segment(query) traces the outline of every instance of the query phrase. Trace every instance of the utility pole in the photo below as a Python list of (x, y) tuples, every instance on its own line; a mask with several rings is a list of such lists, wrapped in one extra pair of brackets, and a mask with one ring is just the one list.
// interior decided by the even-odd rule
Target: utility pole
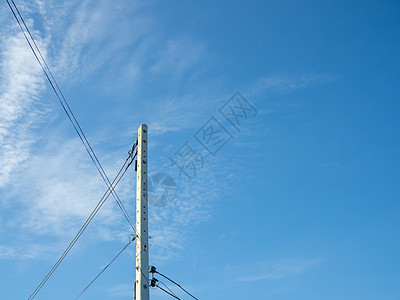
[(147, 149), (148, 141), (147, 124), (142, 124), (138, 130), (137, 164), (137, 181), (136, 204), (136, 227), (137, 231), (136, 246), (136, 277), (134, 289), (135, 300), (149, 300), (149, 263), (148, 240), (148, 186), (147, 182), (148, 174), (147, 159), (148, 153)]

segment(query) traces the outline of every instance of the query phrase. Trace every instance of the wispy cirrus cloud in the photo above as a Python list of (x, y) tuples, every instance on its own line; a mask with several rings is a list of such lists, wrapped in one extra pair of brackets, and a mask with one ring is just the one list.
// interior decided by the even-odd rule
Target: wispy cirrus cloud
[(164, 75), (167, 73), (170, 81), (169, 84), (173, 84), (182, 79), (182, 77), (186, 75), (189, 70), (191, 71), (191, 75), (193, 76), (194, 67), (206, 57), (207, 45), (200, 41), (194, 39), (183, 37), (168, 40), (163, 43), (163, 48), (159, 50), (157, 60), (150, 68), (151, 75)]
[[(207, 46), (200, 41), (179, 37), (166, 38), (160, 35), (145, 36), (150, 32), (154, 33), (154, 20), (146, 15), (130, 20), (115, 21), (124, 5), (111, 5), (108, 1), (87, 0), (82, 2), (72, 1), (64, 5), (60, 0), (46, 7), (40, 0), (29, 6), (30, 12), (39, 12), (45, 32), (46, 39), (40, 39), (39, 33), (35, 35), (43, 53), (51, 53), (48, 59), (57, 79), (62, 74), (62, 79), (71, 84), (100, 72), (100, 81), (114, 77), (109, 84), (120, 83), (120, 78), (127, 74), (129, 79), (124, 85), (130, 85), (129, 80), (138, 80), (142, 83), (151, 83), (155, 76), (169, 79), (163, 88), (171, 101), (165, 101), (165, 95), (152, 96), (145, 109), (140, 111), (141, 118), (149, 120), (152, 134), (158, 134), (170, 131), (179, 132), (199, 125), (210, 103), (224, 99), (218, 95), (210, 96), (210, 86), (200, 85), (199, 89), (204, 89), (200, 97), (188, 93), (179, 97), (171, 97), (182, 82), (188, 82), (188, 74), (194, 74), (206, 57)], [(53, 236), (64, 238), (73, 234), (90, 212), (105, 190), (105, 186), (78, 141), (59, 132), (55, 134), (56, 129), (45, 132), (49, 136), (59, 135), (57, 146), (39, 136), (31, 127), (45, 111), (37, 107), (37, 100), (46, 87), (41, 72), (24, 40), (19, 36), (18, 45), (29, 63), (19, 62), (30, 70), (15, 68), (12, 80), (18, 81), (19, 86), (9, 88), (13, 93), (20, 91), (12, 99), (18, 100), (13, 107), (21, 109), (17, 119), (8, 122), (7, 135), (14, 161), (7, 158), (3, 160), (12, 163), (7, 174), (18, 174), (19, 180), (12, 183), (11, 190), (4, 201), (18, 206), (16, 215), (25, 216), (6, 221), (6, 227), (26, 231), (35, 236)], [(210, 179), (221, 175), (203, 172), (194, 183), (180, 185), (179, 196), (172, 205), (161, 210), (153, 207), (152, 244), (157, 249), (153, 258), (161, 260), (167, 257), (177, 257), (177, 250), (182, 249), (193, 225), (200, 223), (210, 217), (210, 208), (223, 187), (218, 180), (213, 180), (214, 184), (210, 184)], [(119, 211), (107, 206), (101, 209), (103, 228), (96, 233), (104, 239), (120, 238), (121, 230), (114, 226), (121, 216)], [(21, 134), (14, 134), (20, 125), (15, 120), (26, 120), (29, 113), (34, 117), (29, 126), (24, 126)], [(122, 197), (135, 194), (133, 188), (122, 185), (118, 190)], [(33, 153), (29, 150), (38, 140), (43, 144)], [(18, 75), (31, 74), (27, 81), (20, 81)], [(64, 7), (60, 15), (52, 14), (53, 9)], [(2, 63), (10, 62), (9, 57), (2, 56)], [(120, 24), (117, 31), (109, 24)], [(31, 30), (35, 29), (35, 24), (30, 22)], [(28, 99), (25, 103), (21, 95)], [(131, 9), (140, 9), (140, 5)], [(18, 56), (10, 61), (17, 61)], [(126, 51), (128, 45), (132, 50)], [(16, 36), (10, 35), (10, 40)], [(118, 74), (122, 70), (126, 73)]]
[[(8, 193), (3, 193), (3, 203), (2, 215), (8, 217), (0, 219), (2, 238), (0, 242), (3, 252), (0, 259), (17, 260), (38, 259), (40, 255), (45, 259), (52, 257), (47, 255), (57, 253), (65, 247), (65, 242), (69, 241), (77, 232), (103, 195), (107, 188), (83, 150), (82, 146), (76, 138), (62, 142), (53, 136), (49, 138), (51, 142), (46, 143), (40, 152), (31, 154), (28, 161), (24, 164), (23, 172), (18, 173), (19, 179), (8, 184)], [(107, 241), (125, 241), (128, 234), (133, 232), (110, 195), (87, 229), (84, 237), (92, 242)], [(117, 191), (129, 212), (134, 210), (129, 206), (128, 199), (133, 203), (134, 197), (132, 183), (127, 179), (128, 175), (118, 184)], [(122, 159), (102, 166), (107, 170), (113, 170), (109, 173), (114, 175), (122, 164)], [(11, 234), (12, 242), (6, 237)], [(27, 247), (31, 250), (23, 252)], [(99, 157), (103, 156), (98, 153)]]
[[(288, 277), (300, 275), (310, 271), (314, 268), (321, 264), (323, 260), (320, 258), (306, 259), (308, 258), (298, 258), (288, 257), (274, 261), (266, 261), (256, 262), (250, 265), (244, 266), (227, 266), (226, 268), (227, 272), (233, 276), (235, 281), (244, 282), (249, 282), (271, 280), (276, 280), (283, 279)], [(254, 274), (254, 266), (258, 266), (256, 268), (258, 275), (251, 275), (243, 277), (236, 275), (245, 273), (248, 274)]]
[[(24, 172), (20, 176), (20, 180), (14, 183), (14, 190), (18, 191), (18, 196), (25, 211), (23, 218), (17, 221), (23, 229), (36, 232), (42, 235), (50, 235), (61, 236), (76, 230), (76, 226), (86, 218), (99, 200), (106, 189), (96, 171), (87, 158), (82, 146), (75, 139), (57, 144), (55, 150), (51, 145), (39, 155), (31, 155), (29, 162), (26, 164)], [(113, 216), (108, 205), (102, 208), (102, 214)]]
[[(63, 236), (68, 235), (82, 223), (82, 219), (87, 217), (107, 188), (99, 177), (78, 140), (67, 137), (61, 138), (62, 133), (47, 128), (46, 136), (50, 140), (46, 140), (38, 132), (42, 127), (44, 119), (50, 124), (54, 118), (48, 105), (41, 101), (40, 97), (47, 87), (40, 67), (30, 50), (23, 35), (16, 25), (6, 25), (1, 32), (0, 59), (1, 63), (0, 110), (0, 187), (9, 185), (7, 191), (2, 198), (1, 204), (8, 209), (17, 210), (20, 217), (0, 220), (4, 227), (28, 231), (35, 235), (44, 235)], [(35, 28), (35, 23), (25, 13), (38, 13), (43, 20), (43, 28), (54, 30), (49, 24), (56, 23), (56, 19), (49, 12), (61, 3), (56, 2), (46, 8), (41, 1), (21, 3), (20, 9), (44, 56), (50, 61), (53, 57), (46, 57), (52, 32), (45, 32), (47, 38), (43, 40)], [(116, 214), (111, 206), (104, 206), (99, 214), (104, 216), (103, 228), (115, 221)], [(110, 234), (103, 230), (100, 234), (106, 239), (113, 239)], [(77, 22), (70, 26), (75, 29), (86, 24)], [(92, 20), (100, 13), (96, 11), (89, 16)], [(33, 146), (40, 141), (41, 145), (32, 152)], [(70, 2), (66, 8), (73, 9), (75, 4)], [(50, 141), (51, 136), (58, 141), (57, 145)], [(71, 52), (68, 58), (73, 59), (76, 55)], [(88, 6), (91, 1), (85, 1), (82, 5)], [(11, 249), (8, 253), (18, 255)], [(84, 41), (89, 44), (90, 39)]]
[[(104, 84), (111, 80), (113, 84), (125, 77), (132, 79), (136, 77), (141, 69), (141, 61), (138, 56), (134, 61), (127, 53), (127, 48), (131, 49), (131, 45), (136, 45), (134, 52), (139, 56), (150, 44), (145, 35), (154, 28), (152, 19), (138, 12), (142, 7), (150, 5), (137, 1), (129, 2), (129, 6), (107, 1), (100, 1), (86, 0), (68, 8), (70, 12), (69, 17), (65, 17), (68, 21), (62, 33), (63, 37), (60, 41), (56, 63), (56, 71), (70, 81), (83, 80), (92, 74), (101, 70)], [(120, 11), (130, 9), (134, 17), (129, 19)]]
[[(2, 230), (6, 229), (12, 232), (29, 232), (31, 239), (47, 236), (65, 237), (74, 234), (95, 206), (106, 189), (103, 183), (88, 159), (83, 148), (76, 139), (62, 137), (63, 133), (47, 129), (46, 134), (47, 140), (37, 132), (41, 127), (41, 121), (46, 117), (51, 123), (50, 109), (38, 99), (47, 87), (41, 70), (18, 27), (14, 25), (2, 30), (0, 54), (1, 64), (0, 117), (0, 187), (8, 185), (7, 193), (3, 190), (1, 204), (10, 217), (0, 219)], [(121, 216), (112, 205), (105, 204), (96, 218), (102, 220), (100, 228), (95, 230), (97, 235), (103, 240), (120, 238), (125, 225), (117, 228)], [(19, 6), (22, 13), (39, 13), (42, 17), (46, 16), (43, 28), (51, 29), (50, 23), (55, 23), (39, 0), (36, 7), (33, 3)], [(46, 58), (51, 32), (47, 32), (46, 40), (41, 38), (39, 33), (35, 30), (34, 22), (25, 15), (25, 20), (33, 33), (42, 53)], [(35, 254), (23, 256), (17, 246), (3, 245), (3, 259), (24, 258), (35, 258)], [(78, 26), (84, 26), (84, 23), (76, 22), (70, 26), (78, 31)], [(68, 59), (73, 59), (82, 52), (71, 53)], [(95, 11), (89, 18), (93, 21), (99, 13)], [(32, 148), (39, 140), (41, 145), (32, 152)], [(90, 43), (90, 37), (77, 42)], [(91, 1), (84, 1), (86, 6)], [(56, 137), (57, 143), (51, 140)], [(33, 249), (34, 244), (30, 243)]]
[(331, 83), (339, 78), (335, 76), (323, 74), (306, 73), (299, 75), (274, 75), (266, 77), (261, 78), (257, 80), (250, 86), (246, 90), (246, 96), (256, 96), (267, 92), (280, 93), (287, 93), (309, 88), (323, 84)]
[(229, 193), (228, 168), (221, 167), (220, 162), (218, 159), (208, 162), (205, 168), (200, 170), (189, 182), (185, 176), (177, 174), (169, 167), (170, 174), (174, 179), (177, 185), (177, 195), (169, 205), (161, 207), (150, 206), (149, 212), (150, 224), (149, 230), (152, 237), (150, 241), (151, 246), (150, 250), (152, 260), (154, 264), (162, 263), (166, 261), (179, 259), (182, 250), (188, 245), (191, 235), (196, 227), (208, 220), (212, 217), (213, 211), (218, 205), (221, 195)]
[[(0, 57), (0, 141), (0, 187), (8, 183), (13, 172), (16, 169), (29, 157), (30, 150), (36, 139), (34, 134), (34, 130), (43, 117), (48, 112), (48, 108), (39, 102), (39, 96), (45, 89), (45, 82), (40, 68), (26, 44), (24, 37), (15, 26), (8, 26), (8, 30), (1, 36)], [(37, 42), (43, 50), (43, 54), (46, 55), (46, 43), (39, 38)]]
[(48, 253), (52, 252), (53, 254), (55, 248), (40, 244), (31, 243), (28, 248), (26, 245), (21, 246), (21, 245), (16, 246), (6, 245), (0, 245), (0, 260), (21, 260), (38, 259), (43, 256), (44, 253)]

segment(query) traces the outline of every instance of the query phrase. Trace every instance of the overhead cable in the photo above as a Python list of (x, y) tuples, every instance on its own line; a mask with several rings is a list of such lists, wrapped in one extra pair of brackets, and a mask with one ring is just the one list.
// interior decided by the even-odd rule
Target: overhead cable
[[(107, 199), (111, 193), (119, 183), (121, 179), (124, 175), (131, 164), (136, 155), (136, 152), (134, 155), (130, 154), (116, 176), (113, 181), (104, 194), (90, 215), (80, 229), (68, 246), (58, 260), (40, 283), (29, 297), (28, 300), (33, 299), (48, 280), (52, 275), (67, 255), (88, 226)], [(128, 162), (129, 158), (131, 160)]]
[(178, 297), (173, 292), (165, 283), (160, 280), (157, 281), (162, 284), (170, 293), (176, 297)]
[(151, 273), (155, 274), (154, 273), (158, 274), (163, 277), (165, 278), (176, 285), (186, 293), (193, 298), (197, 300), (200, 300), (194, 296), (185, 289), (179, 284), (171, 279), (165, 275), (162, 274), (158, 272), (154, 266), (151, 266), (150, 269), (150, 273)]
[(87, 285), (75, 299), (75, 300), (79, 298), (93, 283), (112, 263), (118, 258), (131, 243), (131, 242), (135, 240), (136, 237), (135, 237), (131, 240), (130, 238), (130, 240), (118, 254), (108, 263), (94, 279)]
[(159, 286), (160, 285), (156, 285), (154, 286), (160, 289), (171, 296), (179, 300), (182, 300), (179, 298), (175, 295), (171, 293), (165, 289)]

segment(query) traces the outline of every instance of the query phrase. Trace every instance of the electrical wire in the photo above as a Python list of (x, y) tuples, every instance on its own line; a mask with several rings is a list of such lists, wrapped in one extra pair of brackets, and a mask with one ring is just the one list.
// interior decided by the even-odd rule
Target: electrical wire
[(175, 295), (166, 290), (158, 285), (155, 286), (171, 296), (179, 300), (182, 300), (179, 298)]
[(166, 276), (162, 274), (155, 270), (154, 269), (154, 273), (156, 273), (165, 278), (176, 285), (180, 288), (190, 296), (195, 299), (198, 300), (200, 300), (191, 294), (186, 290), (179, 284), (174, 281)]
[[(74, 128), (86, 150), (101, 176), (106, 185), (110, 187), (111, 183), (96, 155), (85, 135), (80, 125), (72, 111), (65, 97), (57, 83), (33, 36), (30, 31), (18, 9), (14, 1), (15, 0), (11, 0), (17, 14), (15, 13), (13, 8), (8, 0), (6, 1), (12, 12), (28, 44), (51, 86), (57, 97), (63, 109)], [(118, 195), (114, 190), (112, 194), (124, 216), (134, 231), (135, 233), (136, 231), (134, 224)], [(25, 30), (29, 35), (33, 43), (33, 46), (26, 34)], [(18, 14), (24, 26), (24, 29), (17, 15)], [(38, 54), (36, 52), (34, 48), (37, 50)], [(41, 61), (39, 58), (40, 55)]]
[(162, 284), (168, 291), (176, 297), (178, 297), (176, 295), (165, 283), (160, 280), (157, 281)]
[[(117, 175), (110, 186), (104, 194), (90, 215), (80, 229), (68, 246), (58, 260), (40, 283), (29, 297), (28, 300), (33, 299), (59, 266), (69, 252), (83, 233), (107, 199), (111, 193), (115, 188), (118, 184), (124, 175), (131, 164), (136, 155), (136, 152), (133, 157), (131, 153), (119, 171)], [(131, 159), (129, 163), (128, 162), (129, 159)]]
[(108, 263), (94, 279), (87, 285), (75, 299), (75, 300), (79, 298), (94, 282), (113, 262), (118, 258), (131, 243), (135, 238), (133, 238), (133, 239), (129, 241), (119, 253)]

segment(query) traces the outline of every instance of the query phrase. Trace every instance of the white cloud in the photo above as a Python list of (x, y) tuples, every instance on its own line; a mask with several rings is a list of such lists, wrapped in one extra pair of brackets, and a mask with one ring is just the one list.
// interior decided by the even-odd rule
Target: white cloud
[[(39, 96), (45, 88), (45, 84), (41, 69), (32, 54), (21, 32), (15, 33), (15, 26), (7, 30), (6, 35), (1, 36), (1, 51), (0, 55), (1, 67), (0, 79), (1, 83), (0, 88), (0, 188), (7, 184), (13, 171), (17, 168), (28, 158), (32, 146), (35, 141), (33, 130), (40, 121), (48, 109), (44, 105), (39, 103)], [(38, 38), (37, 42), (43, 50), (43, 55), (46, 55), (46, 44)]]
[(151, 105), (152, 107), (148, 112), (148, 124), (153, 135), (161, 135), (170, 132), (180, 132), (196, 126), (201, 126), (201, 117), (205, 115), (206, 108), (204, 99), (199, 98), (195, 99), (191, 96), (188, 95), (184, 98), (175, 98), (165, 99), (157, 101), (157, 105)]
[[(245, 266), (234, 266), (236, 267), (229, 266), (226, 268), (229, 273), (235, 275), (235, 281), (244, 282), (248, 282), (268, 280), (277, 280), (287, 278), (287, 277), (299, 275), (311, 271), (315, 267), (321, 264), (322, 259), (318, 258), (311, 259), (299, 258), (293, 258), (289, 257), (287, 258), (281, 259), (274, 262), (270, 261), (255, 262), (249, 265)], [(257, 270), (257, 275), (251, 275), (244, 277), (237, 277), (236, 273), (237, 274), (254, 274), (255, 269)], [(254, 270), (254, 266), (258, 266), (255, 268)]]
[(209, 162), (204, 169), (199, 170), (189, 183), (184, 175), (180, 176), (171, 170), (170, 176), (173, 176), (177, 184), (177, 196), (168, 206), (160, 207), (151, 206), (149, 211), (150, 221), (149, 231), (152, 238), (150, 241), (151, 246), (150, 251), (152, 260), (155, 265), (170, 260), (179, 259), (181, 252), (190, 242), (190, 237), (195, 227), (211, 218), (212, 214), (212, 207), (214, 209), (220, 199), (221, 192), (228, 190), (227, 175), (223, 167), (220, 166), (218, 160), (214, 160)]
[[(31, 155), (29, 161), (25, 165), (24, 171), (19, 174), (19, 180), (13, 183), (12, 188), (15, 192), (11, 196), (21, 204), (21, 217), (17, 218), (11, 226), (21, 227), (25, 231), (29, 231), (38, 235), (46, 236), (50, 235), (59, 237), (66, 236), (76, 233), (77, 229), (89, 215), (103, 195), (107, 188), (88, 157), (78, 138), (64, 142), (54, 141), (43, 149), (40, 154)], [(114, 200), (111, 195), (106, 203), (95, 217), (96, 227), (97, 235), (101, 235), (102, 240), (119, 239), (118, 235), (125, 227), (115, 231), (117, 224), (121, 225), (124, 220), (121, 213), (113, 205)], [(116, 162), (112, 168), (117, 168)], [(108, 170), (107, 165), (102, 165)], [(116, 191), (120, 191), (119, 186)]]
[(248, 88), (247, 88), (245, 93), (247, 97), (253, 96), (257, 96), (266, 92), (283, 93), (287, 93), (299, 90), (306, 89), (318, 85), (329, 83), (337, 80), (337, 77), (326, 75), (307, 73), (300, 75), (276, 75), (262, 78), (258, 80)]
[[(115, 5), (115, 2), (105, 1), (97, 1), (87, 0), (81, 2), (75, 7), (69, 7), (70, 11), (70, 15), (69, 22), (63, 30), (63, 37), (57, 57), (56, 72), (69, 80), (81, 80), (86, 78), (103, 67), (107, 66), (107, 70), (103, 76), (115, 82), (116, 78), (108, 75), (109, 72), (118, 72), (118, 80), (127, 76), (131, 78), (137, 76), (140, 68), (140, 62), (131, 60), (128, 64), (124, 61), (125, 69), (114, 70), (116, 63), (120, 68), (121, 56), (116, 54), (121, 54), (129, 47), (135, 44), (140, 45), (145, 45), (148, 43), (142, 41), (138, 42), (152, 27), (152, 20), (149, 18), (136, 13), (144, 4), (138, 1), (130, 1), (128, 6)], [(121, 14), (121, 10), (129, 9), (134, 14), (132, 18), (128, 19), (125, 14)]]
[[(45, 89), (46, 85), (42, 71), (19, 29), (15, 25), (4, 27), (1, 32), (0, 61), (1, 61), (0, 112), (0, 187), (7, 186), (7, 190), (2, 190), (1, 204), (4, 208), (2, 214), (12, 210), (16, 217), (0, 218), (2, 227), (18, 231), (30, 232), (31, 236), (51, 236), (64, 237), (75, 233), (97, 203), (107, 188), (88, 158), (87, 154), (77, 138), (72, 140), (62, 136), (61, 131), (56, 132), (46, 128), (45, 135), (37, 135), (46, 116), (47, 125), (53, 121), (48, 105), (41, 102), (40, 96)], [(113, 226), (106, 228), (111, 224), (115, 224), (118, 216), (113, 206), (106, 204), (115, 200), (110, 198), (95, 218), (102, 218), (102, 224), (95, 234), (105, 240), (119, 238), (121, 230), (114, 230)], [(47, 18), (47, 12), (40, 1), (34, 4), (21, 5), (20, 9), (23, 15), (27, 11), (31, 13), (36, 12), (38, 4), (40, 14), (45, 20), (44, 24), (47, 29), (51, 28), (47, 22), (54, 23), (54, 19)], [(30, 28), (42, 53), (46, 57), (50, 35), (44, 41), (35, 29), (33, 20), (26, 18), (25, 20)], [(3, 246), (8, 257), (14, 256), (23, 258), (15, 247)], [(37, 141), (41, 141), (42, 146), (37, 145)], [(67, 8), (73, 7), (70, 1)], [(28, 255), (27, 258), (34, 258), (34, 255)], [(52, 3), (55, 7), (61, 3)], [(35, 151), (31, 152), (34, 145)]]
[(207, 48), (205, 44), (197, 40), (182, 37), (175, 40), (168, 40), (158, 54), (158, 60), (151, 66), (151, 72), (159, 75), (167, 71), (170, 79), (170, 80), (175, 81), (179, 79), (186, 74), (189, 69), (191, 69), (198, 64), (200, 60), (205, 57)]
[(28, 245), (20, 246), (0, 245), (0, 260), (19, 260), (34, 259), (38, 259), (42, 257), (44, 253), (54, 252), (54, 248), (45, 245), (33, 244)]
[[(0, 184), (11, 184), (1, 203), (14, 211), (15, 217), (0, 221), (5, 228), (31, 233), (32, 238), (54, 236), (63, 239), (74, 234), (93, 208), (106, 189), (104, 184), (77, 139), (66, 137), (56, 129), (46, 131), (47, 141), (33, 129), (44, 116), (49, 119), (49, 109), (38, 104), (39, 97), (46, 87), (40, 68), (21, 34), (14, 35), (15, 30), (2, 38), (2, 85), (1, 94), (4, 100), (0, 104), (5, 117), (1, 119), (0, 140), (2, 147)], [(163, 39), (158, 36), (153, 39), (143, 38), (150, 29), (153, 19), (139, 16), (135, 21), (122, 19), (120, 31), (109, 28), (119, 16), (118, 11), (124, 8), (106, 1), (71, 1), (64, 5), (61, 1), (53, 3), (48, 7), (43, 7), (43, 2), (38, 0), (28, 8), (32, 11), (38, 10), (43, 22), (42, 26), (46, 31), (46, 39), (41, 39), (36, 31), (35, 36), (43, 54), (52, 53), (47, 59), (57, 78), (62, 74), (65, 81), (78, 80), (106, 65), (119, 60), (115, 54), (133, 45), (137, 47), (123, 71), (134, 78), (143, 73), (142, 64), (147, 60), (144, 56), (147, 49)], [(216, 196), (218, 188), (208, 183), (209, 175), (204, 172), (196, 184), (183, 185), (178, 197), (172, 205), (161, 211), (154, 208), (154, 221), (151, 244), (159, 250), (154, 252), (155, 258), (176, 257), (176, 251), (183, 248), (191, 226), (209, 218), (209, 207)], [(153, 134), (169, 131), (180, 131), (196, 124), (193, 120), (200, 117), (210, 101), (208, 88), (200, 102), (190, 96), (165, 102), (165, 98), (155, 100), (151, 106), (160, 108), (156, 112), (149, 106), (149, 116)], [(157, 73), (168, 74), (171, 69), (175, 70), (171, 85), (184, 78), (188, 70), (196, 66), (205, 55), (206, 47), (203, 43), (187, 39), (170, 39), (163, 44), (167, 47), (147, 62), (152, 66), (149, 77)], [(122, 230), (115, 225), (126, 224), (120, 212), (109, 204), (100, 210), (101, 226), (91, 232), (103, 239), (121, 239)], [(123, 201), (134, 195), (132, 184), (121, 184), (118, 190)], [(20, 257), (18, 248), (5, 245), (9, 256)], [(60, 7), (65, 7), (55, 18), (51, 12)], [(32, 153), (31, 148), (39, 140), (41, 145)], [(179, 238), (172, 238), (171, 232), (179, 232)], [(27, 19), (30, 25), (33, 30), (35, 24)], [(105, 167), (116, 167), (115, 162)], [(64, 36), (62, 41), (57, 40), (58, 36)], [(115, 201), (110, 197), (107, 203)], [(56, 62), (54, 69), (51, 62)]]
[[(9, 184), (7, 193), (3, 193), (3, 208), (1, 214), (5, 217), (0, 220), (3, 242), (0, 241), (0, 259), (13, 260), (48, 259), (59, 253), (78, 231), (106, 190), (106, 186), (84, 151), (83, 147), (77, 139), (68, 140), (64, 143), (51, 136), (41, 151), (31, 156), (24, 165), (24, 169), (18, 173), (18, 179)], [(101, 241), (126, 241), (128, 234), (132, 231), (111, 195), (89, 225), (84, 235), (84, 241), (91, 243), (97, 243)], [(133, 202), (134, 197), (132, 184), (126, 175), (118, 186), (117, 191), (129, 212), (134, 212), (127, 201)], [(111, 164), (103, 164), (103, 168), (110, 170), (109, 176), (116, 174), (123, 162), (119, 159)], [(12, 234), (12, 242), (7, 238), (7, 234)], [(100, 159), (102, 153), (98, 153)], [(129, 171), (133, 173), (132, 167)]]

